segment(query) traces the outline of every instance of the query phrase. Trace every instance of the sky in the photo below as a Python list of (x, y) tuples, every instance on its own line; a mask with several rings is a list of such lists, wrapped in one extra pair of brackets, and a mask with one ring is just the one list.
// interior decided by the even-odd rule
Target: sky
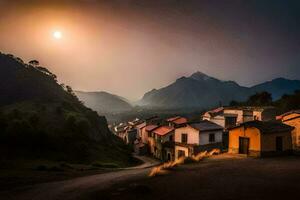
[[(36, 59), (59, 77), (59, 81), (69, 85), (75, 90), (92, 91), (107, 91), (127, 98), (131, 100), (138, 100), (149, 90), (166, 86), (182, 76), (189, 76), (197, 70), (222, 80), (233, 80), (244, 86), (250, 86), (279, 77), (283, 77), (291, 79), (300, 79), (300, 11), (300, 1), (294, 0), (198, 0), (84, 0), (78, 1), (72, 0), (0, 0), (0, 51), (4, 53), (10, 53), (20, 57), (25, 61)], [(61, 33), (61, 38), (54, 38), (55, 31)]]

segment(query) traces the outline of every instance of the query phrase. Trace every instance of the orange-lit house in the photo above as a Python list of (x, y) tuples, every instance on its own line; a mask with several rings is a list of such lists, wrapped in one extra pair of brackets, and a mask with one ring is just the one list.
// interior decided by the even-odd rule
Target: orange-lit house
[(293, 129), (293, 127), (278, 122), (274, 122), (268, 121), (269, 122), (257, 121), (250, 121), (241, 124), (235, 127), (229, 129), (229, 145), (228, 147), (229, 153), (242, 154), (246, 154), (250, 156), (255, 156), (255, 157), (288, 153), (290, 153), (292, 149), (292, 145), (291, 132)]
[(300, 110), (295, 110), (288, 112), (283, 114), (283, 115), (278, 116), (277, 119), (282, 121), (282, 123), (289, 125), (295, 128), (294, 129), (292, 132), (292, 140), (293, 150), (297, 152), (300, 152)]

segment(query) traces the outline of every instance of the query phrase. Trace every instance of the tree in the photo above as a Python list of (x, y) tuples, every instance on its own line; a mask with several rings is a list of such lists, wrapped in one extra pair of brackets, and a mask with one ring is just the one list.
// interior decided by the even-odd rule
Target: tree
[(240, 103), (234, 100), (232, 100), (229, 105), (232, 106), (238, 106), (239, 104)]
[(272, 104), (272, 95), (269, 93), (265, 91), (264, 92), (260, 92), (253, 95), (248, 98), (247, 103), (248, 105), (253, 106), (264, 106)]
[(72, 88), (70, 87), (72, 86), (67, 85), (66, 88), (67, 92), (72, 95), (75, 96), (75, 94)]
[(51, 72), (46, 68), (45, 67), (37, 66), (36, 69), (37, 69), (43, 73), (47, 75), (52, 77), (52, 78), (56, 80), (57, 78), (57, 76)]
[(29, 64), (36, 67), (37, 65), (38, 67), (40, 63), (38, 62), (40, 61), (35, 60), (31, 60), (30, 62), (29, 60)]

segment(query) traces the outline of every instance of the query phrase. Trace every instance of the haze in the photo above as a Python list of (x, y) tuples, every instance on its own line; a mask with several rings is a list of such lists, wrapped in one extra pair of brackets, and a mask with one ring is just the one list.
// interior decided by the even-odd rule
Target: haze
[[(299, 14), (300, 4), (296, 1), (238, 1), (234, 0), (222, 1), (171, 0), (153, 1), (140, 0), (82, 1), (28, 1), (22, 0), (14, 2), (0, 0), (0, 51), (16, 55), (27, 61), (31, 59), (38, 59), (40, 63), (58, 76), (60, 81), (72, 86), (74, 90), (95, 91), (107, 91), (136, 101), (147, 91), (165, 86), (181, 76), (187, 76), (196, 71), (201, 71), (217, 78), (225, 80), (234, 80), (242, 85), (248, 86), (277, 77), (284, 77), (294, 79), (300, 79), (299, 55), (300, 49), (300, 18)], [(62, 36), (58, 41), (52, 36), (55, 31), (61, 32)]]

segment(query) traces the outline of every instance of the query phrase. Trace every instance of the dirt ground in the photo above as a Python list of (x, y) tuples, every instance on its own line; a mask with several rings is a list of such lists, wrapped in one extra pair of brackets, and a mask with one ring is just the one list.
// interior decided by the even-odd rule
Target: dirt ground
[(73, 170), (57, 172), (47, 171), (40, 171), (42, 172), (26, 170), (20, 171), (12, 170), (11, 174), (7, 171), (0, 170), (0, 184), (0, 199), (19, 200), (37, 200), (44, 199), (42, 200), (64, 199), (77, 199), (84, 194), (89, 194), (100, 189), (104, 189), (108, 188), (112, 185), (120, 182), (123, 180), (129, 180), (138, 177), (142, 178), (147, 176), (151, 167), (155, 166), (159, 164), (158, 160), (143, 156), (134, 156), (144, 162), (142, 164), (134, 167), (110, 169), (96, 170), (78, 172)]
[(162, 199), (166, 200), (171, 199), (182, 199), (227, 200), (248, 200), (259, 199), (263, 200), (270, 199), (279, 199), (283, 200), (288, 199), (300, 199), (300, 157), (282, 157), (258, 159), (251, 158), (233, 157), (227, 155), (223, 155), (195, 164), (183, 165), (169, 172), (168, 174), (156, 177), (145, 177), (125, 180), (111, 186), (107, 189), (92, 192), (92, 193), (83, 195), (78, 199), (103, 199), (107, 200), (118, 199), (122, 200), (145, 199)]

